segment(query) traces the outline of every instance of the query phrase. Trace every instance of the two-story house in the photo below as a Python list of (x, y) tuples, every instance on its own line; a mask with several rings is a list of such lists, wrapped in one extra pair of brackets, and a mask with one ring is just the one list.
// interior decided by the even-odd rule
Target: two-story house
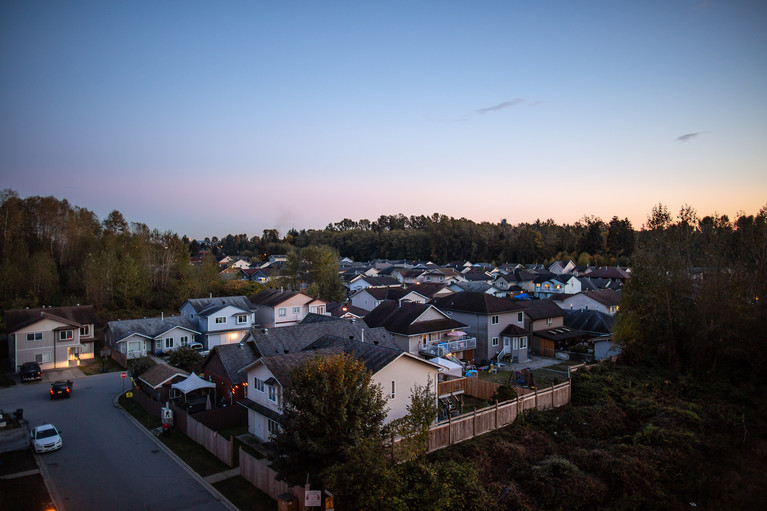
[(186, 316), (161, 316), (163, 317), (112, 321), (108, 322), (104, 329), (105, 335), (105, 345), (116, 351), (113, 358), (124, 366), (127, 364), (127, 360), (141, 357), (160, 352), (170, 352), (198, 341), (201, 334), (195, 328), (194, 322)]
[(205, 348), (210, 350), (215, 346), (236, 343), (243, 339), (249, 329), (257, 324), (256, 319), (257, 308), (246, 296), (229, 296), (227, 297), (217, 297), (189, 299), (185, 301), (180, 308), (181, 315), (188, 318), (192, 323), (194, 330), (200, 333), (200, 340)]
[(363, 319), (370, 328), (382, 327), (394, 337), (397, 347), (412, 354), (420, 354), (428, 358), (441, 357), (451, 353), (459, 359), (466, 361), (473, 361), (476, 344), (476, 338), (468, 336), (462, 329), (467, 325), (451, 318), (433, 305), (420, 303), (384, 301)]
[(98, 319), (92, 305), (78, 306), (50, 307), (27, 309), (12, 309), (4, 312), (3, 320), (9, 333), (8, 338), (8, 353), (11, 367), (17, 370), (24, 362), (37, 362), (43, 370), (79, 365), (80, 360), (93, 358), (95, 337), (94, 326)]
[(426, 303), (430, 298), (418, 292), (419, 286), (412, 286), (411, 288), (405, 289), (401, 287), (386, 287), (364, 288), (351, 295), (349, 299), (353, 306), (370, 311), (374, 310), (381, 303), (388, 300), (403, 303), (403, 302)]
[(492, 296), (486, 293), (465, 291), (447, 297), (436, 299), (432, 303), (451, 317), (467, 325), (464, 329), (467, 333), (477, 338), (476, 360), (501, 360), (505, 358), (515, 358), (519, 360), (527, 360), (528, 341), (526, 327), (529, 321), (525, 313), (525, 302)]
[(310, 313), (314, 314), (327, 315), (327, 302), (310, 296), (301, 292), (291, 291), (285, 291), (278, 289), (266, 289), (249, 298), (250, 302), (257, 308), (256, 317), (259, 326), (267, 328), (276, 328), (290, 326), (298, 324)]
[(612, 315), (614, 315), (618, 312), (620, 303), (620, 293), (612, 289), (601, 289), (597, 290), (587, 291), (571, 295), (567, 295), (557, 302), (562, 309), (569, 310), (593, 310)]
[(267, 441), (279, 431), (284, 400), (284, 389), (289, 385), (291, 372), (307, 361), (318, 356), (330, 356), (342, 353), (348, 353), (361, 360), (372, 373), (372, 383), (381, 387), (387, 399), (387, 423), (406, 415), (412, 388), (416, 385), (432, 384), (436, 403), (438, 374), (441, 368), (436, 364), (402, 351), (352, 339), (329, 335), (319, 338), (301, 352), (261, 357), (245, 368), (247, 372), (247, 397), (238, 403), (248, 409), (248, 431), (260, 441)]

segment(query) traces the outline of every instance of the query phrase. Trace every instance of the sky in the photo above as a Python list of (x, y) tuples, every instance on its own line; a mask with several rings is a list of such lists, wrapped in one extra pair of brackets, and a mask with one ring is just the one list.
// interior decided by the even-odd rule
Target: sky
[(128, 220), (195, 238), (233, 234), (261, 235), (264, 229), (320, 229), (343, 218), (376, 220), (380, 215), (445, 215), (478, 221), (519, 223), (550, 219), (570, 224), (586, 216), (628, 218), (638, 229), (658, 202), (674, 213), (689, 204), (701, 215), (757, 213), (767, 200), (767, 1), (753, 0), (548, 1), (544, 0), (343, 2), (339, 1), (72, 1), (6, 0), (0, 3), (0, 189), (12, 189), (22, 197), (51, 195), (90, 210), (102, 220), (115, 209)]

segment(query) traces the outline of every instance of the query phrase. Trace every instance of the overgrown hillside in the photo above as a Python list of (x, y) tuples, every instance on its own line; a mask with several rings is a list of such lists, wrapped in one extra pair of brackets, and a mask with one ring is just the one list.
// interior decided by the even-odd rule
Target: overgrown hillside
[(661, 370), (605, 364), (574, 375), (573, 405), (553, 411), (528, 413), (510, 427), (433, 454), (435, 465), (450, 461), (471, 465), (495, 509), (533, 510), (566, 509), (762, 509), (767, 502), (767, 487), (764, 483), (767, 463), (767, 409), (763, 392), (753, 388), (728, 390), (715, 384), (701, 385), (688, 378), (677, 378)]

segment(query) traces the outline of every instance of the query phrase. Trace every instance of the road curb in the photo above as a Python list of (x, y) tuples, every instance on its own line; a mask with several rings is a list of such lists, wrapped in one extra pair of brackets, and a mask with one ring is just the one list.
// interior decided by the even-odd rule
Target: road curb
[(199, 474), (190, 467), (168, 447), (164, 444), (149, 430), (140, 423), (118, 403), (118, 399), (123, 394), (119, 394), (113, 399), (113, 404), (116, 408), (120, 409), (125, 416), (137, 427), (142, 431), (162, 450), (181, 467), (204, 487), (215, 498), (231, 511), (241, 511), (233, 504), (222, 494), (206, 481), (204, 477)]

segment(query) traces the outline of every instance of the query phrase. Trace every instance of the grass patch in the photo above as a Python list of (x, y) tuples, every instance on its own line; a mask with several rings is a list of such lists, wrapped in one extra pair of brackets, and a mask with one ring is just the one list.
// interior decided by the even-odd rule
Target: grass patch
[(146, 412), (135, 400), (127, 398), (122, 393), (117, 402), (140, 423), (147, 429), (151, 430), (155, 428), (160, 427), (162, 423), (159, 417), (155, 417)]
[[(92, 375), (99, 374), (103, 372), (115, 372), (124, 371), (125, 369), (120, 366), (115, 360), (109, 357), (104, 360), (97, 353), (94, 358), (79, 366), (84, 375)], [(102, 365), (104, 370), (102, 372)]]
[(42, 475), (38, 473), (33, 475), (7, 480), (0, 480), (0, 494), (2, 497), (0, 500), (0, 505), (8, 505), (7, 509), (12, 509), (15, 511), (37, 511), (54, 508), (53, 504), (46, 488)]
[(203, 447), (192, 440), (177, 429), (174, 429), (169, 436), (160, 435), (159, 439), (188, 465), (196, 472), (204, 477), (210, 475), (227, 470), (231, 468), (214, 456)]
[(242, 511), (274, 511), (278, 509), (277, 502), (253, 486), (246, 480), (239, 476), (216, 483), (213, 486)]
[(38, 468), (34, 456), (31, 449), (21, 449), (23, 450), (0, 453), (0, 476), (3, 476), (36, 469)]
[(248, 425), (241, 425), (239, 426), (233, 426), (224, 428), (217, 430), (218, 434), (225, 438), (234, 437), (244, 434), (248, 433)]

